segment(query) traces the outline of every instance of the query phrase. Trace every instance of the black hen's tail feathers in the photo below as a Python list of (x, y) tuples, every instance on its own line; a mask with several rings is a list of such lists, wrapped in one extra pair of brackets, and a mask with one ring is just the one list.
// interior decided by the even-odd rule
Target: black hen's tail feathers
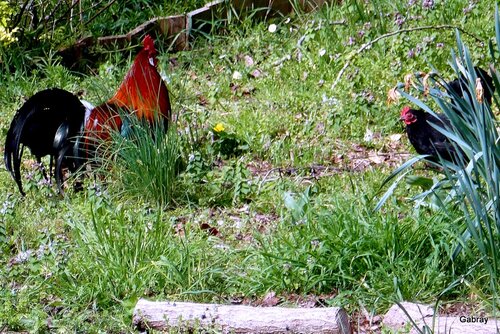
[[(484, 99), (490, 106), (492, 102), (492, 96), (495, 91), (495, 87), (493, 81), (493, 79), (488, 72), (481, 68), (477, 66), (473, 68), (475, 69), (476, 77), (481, 79), (484, 91)], [(448, 92), (452, 98), (455, 97), (464, 98), (464, 93), (470, 97), (469, 90), (467, 86), (467, 80), (463, 74), (461, 74), (460, 77), (452, 81), (448, 82), (445, 87)]]

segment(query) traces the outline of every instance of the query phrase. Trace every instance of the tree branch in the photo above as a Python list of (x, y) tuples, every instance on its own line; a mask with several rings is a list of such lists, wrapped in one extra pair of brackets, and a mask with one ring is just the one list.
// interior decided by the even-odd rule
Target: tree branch
[(452, 25), (446, 25), (432, 26), (425, 26), (402, 29), (381, 35), (369, 42), (364, 44), (357, 50), (349, 56), (346, 62), (343, 67), (339, 72), (336, 79), (332, 85), (332, 90), (336, 87), (347, 68), (349, 67), (355, 57), (379, 41), (386, 38), (396, 35), (409, 32), (424, 30), (449, 29), (455, 29), (470, 37), (474, 39), (481, 44), (485, 42), (478, 37), (464, 30), (463, 28)]

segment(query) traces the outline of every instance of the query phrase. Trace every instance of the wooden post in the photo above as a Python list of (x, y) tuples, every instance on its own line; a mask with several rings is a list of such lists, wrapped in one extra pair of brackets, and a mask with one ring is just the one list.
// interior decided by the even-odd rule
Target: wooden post
[(214, 329), (223, 333), (274, 333), (335, 334), (339, 333), (346, 334), (351, 333), (348, 316), (342, 308), (335, 307), (321, 308), (296, 308), (274, 307), (257, 307), (238, 305), (205, 304), (182, 302), (154, 302), (140, 299), (136, 305), (133, 316), (133, 325), (141, 329), (167, 330), (172, 329), (189, 329), (193, 330), (208, 329)]
[(167, 38), (167, 43), (173, 43), (173, 49), (176, 51), (185, 50), (189, 47), (188, 42), (188, 33), (186, 27), (186, 15), (178, 15), (176, 16), (171, 16), (164, 18), (159, 18), (158, 22), (160, 33)]

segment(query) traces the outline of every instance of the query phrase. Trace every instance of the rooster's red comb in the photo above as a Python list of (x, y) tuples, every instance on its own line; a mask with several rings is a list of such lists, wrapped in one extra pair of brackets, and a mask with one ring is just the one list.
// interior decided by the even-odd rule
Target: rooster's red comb
[(151, 52), (156, 52), (156, 50), (154, 44), (154, 40), (150, 35), (146, 35), (143, 41), (144, 50)]

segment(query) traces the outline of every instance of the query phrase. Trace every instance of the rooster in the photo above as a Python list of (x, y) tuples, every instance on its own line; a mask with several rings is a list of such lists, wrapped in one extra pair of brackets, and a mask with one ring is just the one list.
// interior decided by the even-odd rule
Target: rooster
[[(91, 106), (88, 102), (81, 101), (73, 94), (64, 90), (55, 88), (42, 91), (31, 97), (16, 113), (8, 131), (5, 146), (4, 158), (7, 169), (15, 180), (22, 195), (24, 195), (20, 172), (20, 166), (25, 145), (27, 146), (40, 164), (43, 156), (50, 155), (49, 176), (52, 176), (52, 167), (55, 163), (54, 174), (60, 194), (62, 191), (62, 169), (65, 165), (70, 172), (74, 172), (95, 153), (95, 140), (108, 140), (111, 136), (111, 131), (120, 131), (123, 123), (122, 115), (134, 115), (152, 124), (158, 119), (162, 119), (166, 129), (170, 121), (171, 108), (168, 91), (157, 69), (157, 52), (154, 46), (154, 41), (148, 34), (143, 41), (143, 46), (114, 96), (106, 102), (96, 107)], [(42, 165), (43, 176), (47, 178), (45, 171)]]
[(42, 156), (50, 155), (49, 173), (52, 174), (52, 167), (55, 158), (56, 167), (55, 176), (60, 189), (62, 179), (61, 167), (64, 160), (71, 171), (75, 171), (78, 166), (77, 160), (68, 155), (70, 147), (74, 144), (74, 139), (78, 135), (84, 120), (85, 108), (76, 96), (64, 90), (54, 88), (41, 91), (30, 98), (17, 112), (12, 121), (6, 137), (4, 157), (5, 164), (18, 186), (20, 192), (24, 195), (20, 172), (21, 160), (25, 146), (29, 147), (42, 169), (45, 179), (47, 177), (41, 161)]
[(114, 96), (106, 102), (93, 109), (90, 113), (85, 124), (85, 132), (91, 136), (94, 135), (101, 139), (108, 139), (110, 135), (109, 129), (120, 130), (122, 123), (120, 116), (120, 110), (130, 114), (134, 113), (140, 119), (145, 119), (151, 124), (159, 117), (163, 118), (165, 128), (167, 128), (170, 118), (171, 108), (168, 91), (156, 68), (157, 64), (157, 52), (155, 48), (153, 39), (147, 34), (143, 42), (143, 48), (136, 57), (132, 66), (129, 70)]

